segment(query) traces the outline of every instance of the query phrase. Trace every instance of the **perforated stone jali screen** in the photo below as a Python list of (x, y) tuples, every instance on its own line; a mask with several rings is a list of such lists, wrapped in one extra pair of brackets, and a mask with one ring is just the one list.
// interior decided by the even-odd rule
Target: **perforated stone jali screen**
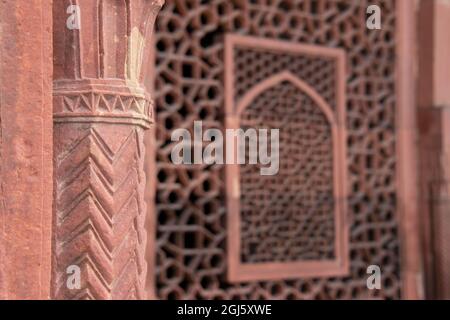
[[(156, 91), (157, 161), (158, 179), (156, 199), (157, 219), (157, 254), (156, 289), (158, 297), (164, 299), (274, 299), (399, 298), (401, 294), (398, 223), (396, 217), (397, 201), (395, 185), (396, 167), (396, 121), (395, 112), (396, 94), (395, 71), (395, 1), (385, 0), (375, 1), (383, 10), (383, 29), (372, 33), (365, 27), (366, 9), (373, 2), (366, 0), (282, 0), (277, 1), (225, 0), (167, 0), (157, 20), (156, 33)], [(225, 128), (225, 99), (229, 93), (225, 91), (225, 34), (233, 34), (343, 50), (346, 56), (345, 91), (346, 166), (348, 193), (345, 210), (349, 226), (349, 273), (345, 276), (325, 276), (246, 281), (232, 284), (227, 277), (229, 249), (226, 244), (229, 233), (226, 191), (225, 165), (177, 166), (170, 161), (170, 152), (174, 144), (170, 138), (171, 130), (182, 127), (192, 129), (194, 120), (202, 120), (206, 128)], [(253, 86), (267, 78), (266, 74), (246, 74), (246, 70), (255, 64), (268, 65), (278, 72), (288, 71), (299, 74), (300, 78), (316, 90), (333, 111), (336, 107), (332, 66), (317, 60), (294, 62), (288, 56), (278, 59), (246, 53), (250, 62), (243, 62), (242, 77), (236, 88), (237, 97), (242, 96)], [(371, 264), (383, 265), (382, 290), (368, 290), (366, 286), (366, 268)], [(288, 84), (282, 82), (277, 90), (285, 90), (287, 98), (307, 99)], [(321, 119), (305, 102), (303, 111), (298, 113), (299, 119), (304, 112), (320, 123)], [(302, 256), (299, 251), (271, 259), (291, 260)], [(262, 261), (261, 255), (246, 255), (245, 250), (240, 259)], [(329, 257), (331, 248), (314, 252), (314, 257)], [(319, 164), (326, 167), (333, 160), (324, 156)], [(300, 180), (289, 192), (304, 188)], [(323, 214), (331, 214), (324, 201)], [(260, 99), (271, 99), (269, 90)], [(292, 155), (288, 163), (296, 163), (296, 158)], [(249, 226), (245, 234), (253, 232)], [(323, 143), (330, 143), (325, 136)]]

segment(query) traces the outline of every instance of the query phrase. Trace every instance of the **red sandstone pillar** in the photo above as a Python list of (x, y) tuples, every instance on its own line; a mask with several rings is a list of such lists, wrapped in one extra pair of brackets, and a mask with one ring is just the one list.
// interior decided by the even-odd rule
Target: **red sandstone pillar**
[(52, 113), (51, 95), (52, 81), (51, 0), (1, 0), (0, 5), (0, 195), (0, 299), (48, 299), (50, 295), (52, 199)]
[[(145, 228), (146, 209), (144, 199), (145, 178), (144, 169), (144, 130), (148, 129), (153, 120), (153, 102), (143, 86), (146, 74), (154, 21), (163, 1), (159, 0), (82, 0), (77, 2), (79, 6), (80, 29), (71, 30), (65, 25), (69, 16), (66, 12), (73, 1), (63, 0), (54, 2), (53, 10), (54, 18), (54, 207), (53, 297), (59, 299), (146, 299), (145, 284), (147, 269), (145, 258), (146, 235)], [(81, 287), (67, 286), (67, 280), (78, 266), (80, 273)]]

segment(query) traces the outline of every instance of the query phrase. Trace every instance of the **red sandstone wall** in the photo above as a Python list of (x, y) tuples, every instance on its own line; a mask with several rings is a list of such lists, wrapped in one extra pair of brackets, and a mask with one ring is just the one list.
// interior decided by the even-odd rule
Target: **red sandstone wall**
[(51, 220), (52, 214), (52, 117), (51, 89), (52, 85), (51, 0), (29, 0), (25, 1), (6, 0), (0, 2), (0, 127), (0, 299), (48, 299), (50, 295)]

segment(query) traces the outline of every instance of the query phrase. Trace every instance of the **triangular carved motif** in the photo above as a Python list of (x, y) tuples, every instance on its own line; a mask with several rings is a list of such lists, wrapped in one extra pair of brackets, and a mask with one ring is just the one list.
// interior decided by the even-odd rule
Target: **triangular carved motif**
[(144, 99), (134, 98), (131, 105), (130, 110), (130, 111), (134, 111), (140, 113), (142, 113), (144, 109), (145, 104), (145, 100)]
[(133, 102), (134, 98), (132, 97), (128, 97), (122, 96), (121, 99), (125, 108), (124, 110), (127, 111), (129, 111)]
[(91, 107), (92, 105), (92, 110), (98, 110), (99, 103), (101, 96), (102, 95), (96, 94), (91, 94), (92, 98), (91, 103), (92, 101)]
[(82, 94), (78, 105), (77, 106), (76, 110), (79, 111), (91, 111), (92, 109), (91, 103), (92, 99), (90, 95), (91, 94)]
[(103, 96), (108, 105), (108, 109), (109, 111), (113, 111), (115, 108), (116, 102), (117, 104), (118, 97), (115, 95), (108, 94), (104, 94)]
[(98, 106), (98, 110), (101, 111), (111, 111), (111, 106), (107, 99), (105, 95), (101, 95), (99, 98)]
[(112, 110), (126, 111), (126, 106), (121, 96), (118, 96), (116, 102), (115, 106), (114, 104), (114, 109)]
[(64, 111), (68, 111), (73, 112), (76, 108), (79, 102), (80, 97), (78, 96), (65, 96), (63, 97), (64, 107)]

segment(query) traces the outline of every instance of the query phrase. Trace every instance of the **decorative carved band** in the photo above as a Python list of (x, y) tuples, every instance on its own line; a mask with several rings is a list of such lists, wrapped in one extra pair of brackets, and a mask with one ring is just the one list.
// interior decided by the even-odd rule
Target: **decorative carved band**
[(83, 81), (75, 82), (62, 82), (60, 81), (55, 83), (54, 98), (54, 122), (99, 122), (133, 124), (138, 125), (144, 128), (149, 128), (154, 121), (153, 116), (154, 102), (144, 90), (138, 86), (127, 86), (119, 81), (117, 81), (117, 87), (110, 83), (106, 84), (99, 82), (95, 83)]

